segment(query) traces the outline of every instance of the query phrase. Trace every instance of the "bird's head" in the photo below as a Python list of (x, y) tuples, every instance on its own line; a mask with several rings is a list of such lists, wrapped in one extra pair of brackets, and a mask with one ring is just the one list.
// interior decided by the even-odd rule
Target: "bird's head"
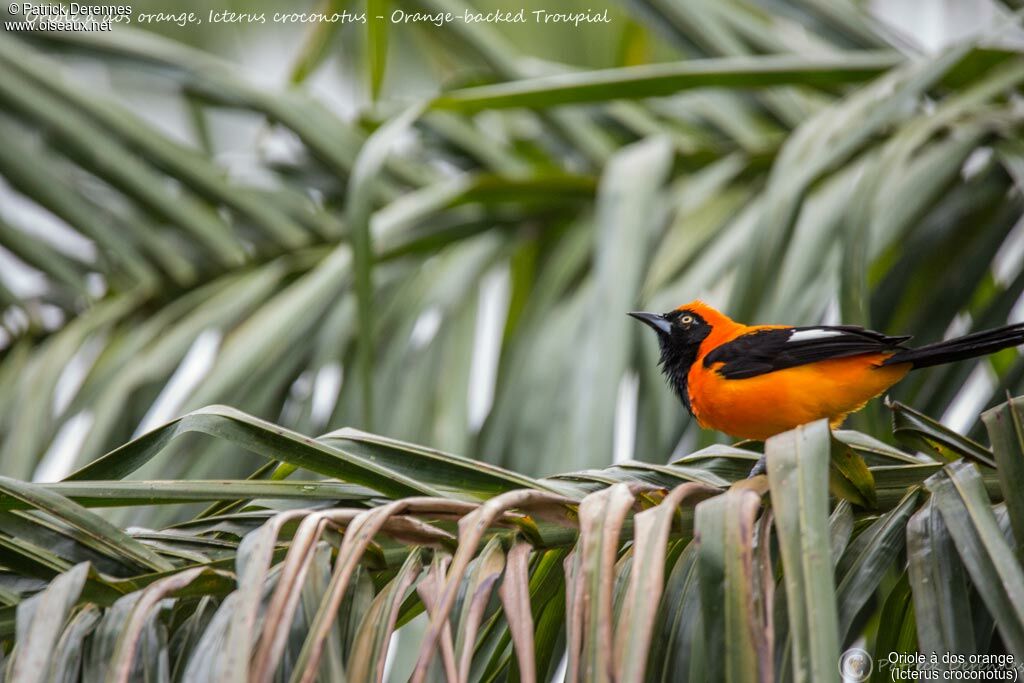
[(686, 305), (666, 313), (630, 312), (628, 315), (644, 323), (656, 332), (664, 361), (665, 352), (683, 352), (691, 349), (695, 350), (711, 331), (711, 323), (693, 306)]
[(630, 312), (628, 315), (644, 323), (656, 332), (660, 349), (660, 364), (670, 383), (687, 405), (686, 381), (690, 368), (697, 358), (699, 347), (712, 331), (712, 321), (721, 315), (702, 302), (696, 301), (666, 313)]

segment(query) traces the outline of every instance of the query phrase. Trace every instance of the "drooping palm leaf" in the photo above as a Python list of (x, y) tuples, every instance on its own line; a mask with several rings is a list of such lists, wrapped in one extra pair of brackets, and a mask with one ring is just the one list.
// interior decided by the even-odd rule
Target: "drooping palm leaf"
[[(185, 432), (172, 423), (119, 448), (69, 480), (53, 484), (4, 483), (0, 562), (0, 643), (8, 653), (7, 672), (18, 680), (48, 680), (64, 669), (129, 681), (166, 661), (182, 680), (315, 680), (318, 676), (379, 681), (392, 638), (419, 654), (410, 676), (425, 680), (436, 665), (462, 680), (491, 680), (514, 674), (522, 680), (546, 680), (552, 656), (566, 655), (570, 680), (660, 680), (664, 647), (690, 653), (682, 678), (709, 680), (831, 677), (841, 649), (866, 634), (880, 609), (899, 621), (878, 630), (879, 648), (909, 627), (911, 637), (956, 652), (991, 652), (998, 642), (1012, 649), (1023, 619), (1014, 610), (1014, 575), (1020, 573), (1005, 509), (1015, 507), (1019, 491), (1000, 489), (1000, 473), (971, 463), (969, 448), (943, 470), (906, 462), (910, 455), (848, 431), (842, 437), (873, 459), (878, 508), (839, 503), (829, 517), (828, 461), (844, 457), (832, 447), (823, 421), (770, 440), (768, 477), (709, 486), (676, 478), (718, 479), (731, 458), (749, 466), (749, 450), (715, 448), (652, 471), (618, 467), (533, 481), (494, 467), (355, 431), (306, 440), (276, 426), (224, 409), (206, 409), (182, 420), (214, 436), (319, 472), (323, 455), (375, 463), (373, 479), (348, 465), (337, 474), (372, 484), (375, 489), (331, 480), (307, 481), (154, 482), (119, 478), (139, 466), (141, 454), (160, 456)], [(185, 502), (241, 499), (241, 506), (160, 529), (118, 529), (89, 509), (117, 505), (179, 506)], [(989, 416), (1000, 463), (1020, 453), (1005, 451), (1024, 400), (1016, 399)], [(404, 496), (410, 473), (437, 472), (452, 497)], [(65, 654), (40, 661), (33, 646), (46, 640)], [(936, 599), (951, 571), (962, 587), (947, 599)], [(702, 616), (696, 625), (670, 617), (688, 605)], [(884, 577), (909, 571), (909, 580), (890, 587)], [(968, 622), (996, 629), (996, 635), (971, 629)]]

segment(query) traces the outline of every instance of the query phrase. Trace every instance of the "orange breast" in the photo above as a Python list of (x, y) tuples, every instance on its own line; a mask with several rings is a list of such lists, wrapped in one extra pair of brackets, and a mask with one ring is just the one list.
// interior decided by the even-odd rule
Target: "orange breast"
[(850, 413), (860, 409), (867, 401), (881, 393), (901, 379), (911, 369), (909, 364), (878, 366), (889, 354), (869, 354), (823, 361), (772, 372), (745, 379), (726, 379), (710, 368), (704, 368), (702, 357), (695, 362), (688, 375), (688, 385), (693, 412), (702, 427), (719, 430), (735, 437), (761, 440), (811, 421), (828, 417), (835, 427)]

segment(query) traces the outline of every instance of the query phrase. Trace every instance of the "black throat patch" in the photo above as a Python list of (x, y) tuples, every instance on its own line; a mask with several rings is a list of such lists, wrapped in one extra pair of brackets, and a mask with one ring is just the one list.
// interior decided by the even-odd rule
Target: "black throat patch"
[[(698, 315), (690, 311), (675, 311), (665, 316), (672, 324), (670, 332), (658, 334), (660, 350), (660, 364), (670, 386), (680, 399), (689, 413), (694, 415), (688, 389), (688, 374), (692, 366), (697, 361), (700, 345), (711, 332), (711, 327)], [(691, 318), (692, 322), (684, 324), (679, 321)]]

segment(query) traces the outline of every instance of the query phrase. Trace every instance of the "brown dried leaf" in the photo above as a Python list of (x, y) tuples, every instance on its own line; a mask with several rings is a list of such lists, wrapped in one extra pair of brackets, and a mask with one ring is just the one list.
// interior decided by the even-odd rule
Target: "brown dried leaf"
[(523, 489), (504, 493), (489, 500), (473, 512), (465, 516), (459, 523), (458, 549), (453, 558), (446, 581), (438, 602), (438, 608), (432, 617), (421, 645), (418, 661), (411, 678), (412, 683), (423, 683), (443, 626), (447, 621), (455, 602), (462, 579), (469, 564), (472, 560), (484, 535), (509, 509), (528, 509), (549, 510), (551, 505), (555, 504), (563, 506), (573, 504), (571, 499), (543, 491)]
[(584, 587), (583, 616), (586, 629), (583, 634), (580, 664), (575, 668), (584, 681), (600, 683), (613, 680), (613, 592), (619, 535), (626, 519), (637, 499), (627, 484), (617, 484), (604, 490), (587, 496), (580, 505), (581, 581)]
[(499, 594), (505, 614), (517, 658), (521, 683), (536, 683), (536, 674), (534, 628), (529, 592), (529, 562), (532, 546), (528, 543), (520, 541), (515, 544), (507, 555), (505, 576), (499, 588)]
[(634, 534), (633, 559), (629, 584), (616, 630), (615, 651), (616, 680), (635, 683), (643, 681), (657, 610), (664, 587), (664, 573), (667, 541), (677, 508), (684, 502), (699, 501), (719, 493), (718, 489), (692, 482), (688, 482), (675, 487), (658, 506), (637, 514), (634, 518)]

